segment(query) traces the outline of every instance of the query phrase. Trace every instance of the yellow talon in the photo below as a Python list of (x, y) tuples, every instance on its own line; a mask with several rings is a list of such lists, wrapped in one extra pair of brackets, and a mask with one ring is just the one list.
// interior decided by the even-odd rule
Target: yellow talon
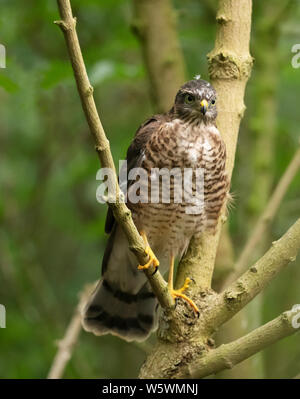
[(183, 292), (188, 288), (190, 283), (192, 280), (190, 278), (186, 278), (184, 285), (180, 289), (176, 290), (173, 291), (177, 293), (179, 294)]
[(141, 231), (141, 235), (146, 245), (147, 245), (145, 251), (146, 253), (149, 257), (149, 261), (144, 265), (138, 265), (138, 270), (143, 270), (148, 269), (152, 264), (156, 269), (159, 265), (159, 261), (152, 250), (148, 243), (148, 241), (145, 233)]
[(174, 299), (181, 298), (187, 302), (193, 309), (194, 311), (197, 315), (198, 318), (200, 314), (200, 313), (198, 308), (194, 302), (184, 294), (183, 293), (188, 287), (191, 281), (193, 281), (189, 278), (186, 278), (184, 285), (179, 289), (178, 290), (174, 290), (173, 285), (174, 262), (174, 256), (171, 256), (170, 261), (169, 277), (168, 282), (169, 290), (171, 295)]
[(186, 278), (185, 282), (182, 288), (181, 288), (177, 290), (173, 290), (172, 289), (171, 294), (174, 299), (178, 298), (182, 298), (184, 300), (192, 307), (194, 311), (197, 315), (199, 318), (200, 313), (198, 308), (194, 302), (194, 301), (189, 298), (184, 294), (183, 293), (188, 287), (191, 281), (191, 279), (190, 278)]
[(159, 262), (155, 255), (150, 247), (151, 246), (147, 246), (145, 250), (145, 251), (149, 257), (149, 261), (144, 265), (139, 265), (138, 268), (139, 270), (143, 270), (148, 269), (152, 264), (156, 269), (159, 265)]

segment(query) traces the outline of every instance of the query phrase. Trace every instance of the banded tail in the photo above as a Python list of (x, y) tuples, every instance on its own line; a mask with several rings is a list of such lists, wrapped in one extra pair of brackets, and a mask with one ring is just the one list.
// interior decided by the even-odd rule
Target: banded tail
[(121, 229), (117, 226), (115, 230), (111, 235), (109, 240), (103, 261), (102, 271), (103, 277), (98, 284), (83, 312), (83, 326), (85, 330), (92, 332), (96, 335), (112, 334), (121, 337), (127, 341), (131, 341), (135, 340), (140, 341), (145, 340), (156, 326), (156, 316), (157, 300), (145, 278), (144, 273), (137, 270), (137, 261), (128, 248), (128, 244), (125, 236)]

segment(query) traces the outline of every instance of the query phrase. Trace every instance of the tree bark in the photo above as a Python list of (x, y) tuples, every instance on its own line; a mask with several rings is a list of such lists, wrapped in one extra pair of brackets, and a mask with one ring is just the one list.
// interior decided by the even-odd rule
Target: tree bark
[[(222, 345), (216, 349), (212, 348), (214, 344), (212, 338), (214, 332), (224, 323), (230, 319), (248, 304), (255, 296), (259, 294), (284, 267), (295, 260), (300, 248), (300, 218), (281, 239), (273, 243), (268, 252), (223, 293), (202, 295), (202, 301), (197, 303), (200, 309), (200, 320), (194, 324), (190, 321), (188, 326), (180, 331), (173, 331), (173, 335), (161, 334), (160, 339), (141, 370), (140, 378), (176, 378), (187, 377), (190, 370), (193, 376), (206, 376), (212, 372), (209, 361), (215, 352), (217, 359), (222, 350)], [(269, 345), (282, 337), (280, 330), (276, 336), (276, 329), (274, 326), (274, 337), (264, 345)], [(236, 363), (247, 358), (246, 354), (253, 355), (255, 351), (247, 352), (245, 343), (244, 350)], [(164, 322), (175, 326), (172, 319), (163, 318)], [(239, 338), (238, 342), (248, 343), (247, 336)], [(227, 348), (234, 348), (234, 344), (228, 344)], [(288, 331), (290, 334), (294, 331), (289, 327)], [(177, 341), (172, 340), (178, 333)], [(213, 372), (223, 369), (217, 367)], [(194, 363), (195, 367), (190, 368), (190, 364)], [(202, 367), (198, 372), (194, 370)], [(167, 329), (168, 325), (163, 327)]]
[(295, 333), (299, 331), (299, 327), (297, 330), (293, 325), (293, 321), (296, 312), (292, 310), (285, 312), (275, 319), (244, 336), (228, 344), (222, 345), (209, 353), (204, 357), (188, 366), (186, 370), (182, 370), (178, 377), (182, 378), (191, 376), (194, 378), (202, 378), (225, 369), (230, 369), (239, 363), (279, 340)]
[[(227, 147), (227, 174), (231, 177), (234, 161), (239, 125), (245, 109), (244, 102), (244, 95), (245, 87), (251, 71), (252, 61), (249, 50), (252, 4), (250, 0), (241, 1), (235, 0), (220, 0), (217, 17), (218, 27), (215, 48), (208, 56), (210, 77), (213, 85), (216, 89), (218, 94), (218, 106), (219, 114), (217, 123)], [(179, 303), (176, 310), (165, 312), (162, 316), (158, 333), (158, 341), (153, 351), (148, 357), (141, 370), (140, 378), (166, 378), (175, 376), (178, 371), (178, 365), (183, 365), (212, 345), (211, 338), (203, 328), (200, 321), (188, 319), (182, 315), (185, 311), (184, 304)], [(189, 294), (197, 303), (201, 309), (201, 298), (210, 297), (212, 278), (221, 227), (224, 217), (220, 217), (217, 235), (204, 234), (200, 240), (193, 239), (186, 254), (180, 263), (176, 280), (176, 286), (181, 286), (186, 276), (194, 279), (196, 283), (189, 289)]]
[[(280, 62), (280, 53), (277, 48), (280, 37), (280, 27), (291, 7), (292, 0), (275, 0), (271, 3), (262, 1), (256, 5), (254, 14), (255, 24), (253, 39), (253, 51), (255, 59), (255, 81), (253, 85), (251, 104), (251, 117), (247, 117), (249, 129), (245, 128), (252, 147), (247, 146), (249, 154), (243, 157), (244, 162), (252, 165), (252, 172), (246, 174), (251, 183), (248, 187), (247, 211), (242, 219), (241, 228), (244, 234), (250, 234), (252, 238), (252, 244), (248, 241), (246, 246), (238, 260), (235, 266), (235, 273), (230, 276), (231, 282), (239, 276), (238, 270), (245, 270), (252, 260), (258, 259), (264, 251), (270, 239), (270, 219), (266, 218), (264, 225), (261, 225), (263, 231), (258, 231), (256, 227), (256, 220), (266, 207), (274, 181), (274, 155), (278, 121), (278, 104), (277, 97)], [(242, 319), (245, 323), (240, 323), (240, 336), (262, 324), (264, 295), (262, 293), (238, 315), (224, 327), (229, 334), (232, 322), (232, 334), (236, 337), (238, 319)], [(245, 362), (241, 365), (225, 372), (226, 378), (235, 378), (239, 373), (239, 367), (249, 365), (249, 378), (265, 378), (263, 355), (260, 353)], [(274, 15), (281, 16), (273, 19)], [(244, 204), (240, 204), (242, 209)]]
[(170, 109), (178, 89), (184, 82), (185, 70), (182, 53), (177, 36), (176, 23), (176, 16), (172, 6), (171, 0), (133, 0), (135, 16), (132, 26), (134, 31), (140, 41), (145, 64), (148, 72), (150, 91), (154, 105), (158, 112), (164, 112)]

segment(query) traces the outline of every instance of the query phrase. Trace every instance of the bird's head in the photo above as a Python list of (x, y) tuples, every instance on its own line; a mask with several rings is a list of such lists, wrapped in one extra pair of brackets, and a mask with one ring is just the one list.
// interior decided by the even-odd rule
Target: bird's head
[(196, 78), (195, 79), (187, 82), (180, 88), (176, 96), (173, 110), (177, 118), (194, 123), (192, 122), (198, 123), (202, 121), (206, 123), (210, 123), (214, 122), (217, 116), (216, 101), (216, 91), (209, 82)]

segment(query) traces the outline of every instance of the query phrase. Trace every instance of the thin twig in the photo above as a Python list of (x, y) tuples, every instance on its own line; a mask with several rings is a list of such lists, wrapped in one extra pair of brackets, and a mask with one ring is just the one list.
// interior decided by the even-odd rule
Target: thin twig
[[(116, 194), (115, 202), (109, 202), (115, 218), (124, 231), (129, 243), (129, 248), (137, 257), (139, 263), (144, 264), (149, 260), (148, 256), (145, 250), (145, 245), (132, 219), (131, 213), (125, 204), (122, 198), (122, 194), (119, 187), (109, 143), (100, 120), (95, 103), (93, 95), (93, 88), (90, 84), (83, 58), (76, 30), (76, 18), (73, 17), (70, 2), (69, 0), (57, 0), (61, 18), (61, 21), (54, 21), (61, 29), (64, 35), (76, 82), (82, 105), (90, 130), (95, 142), (97, 151), (102, 167), (109, 168), (111, 171)], [(173, 300), (167, 288), (167, 284), (159, 272), (153, 274), (154, 268), (152, 267), (144, 271), (151, 285), (153, 291), (156, 295), (161, 305), (166, 308), (173, 307)]]
[(298, 311), (291, 310), (281, 314), (280, 316), (266, 324), (258, 328), (246, 335), (230, 343), (222, 345), (214, 350), (212, 350), (198, 360), (190, 364), (179, 377), (184, 378), (182, 377), (202, 378), (209, 375), (214, 374), (227, 368), (231, 368), (237, 364), (248, 358), (279, 340), (295, 333), (300, 330), (293, 325), (293, 319)]
[(81, 321), (81, 310), (85, 303), (92, 290), (93, 285), (84, 288), (83, 292), (79, 294), (80, 299), (73, 316), (66, 330), (64, 337), (57, 343), (58, 347), (58, 350), (55, 356), (49, 372), (47, 378), (50, 379), (58, 379), (62, 378), (66, 367), (73, 353), (74, 347), (77, 342), (82, 328)]
[(282, 201), (292, 181), (300, 167), (300, 147), (299, 147), (284, 174), (280, 180), (271, 197), (263, 213), (257, 222), (252, 233), (236, 263), (234, 270), (223, 283), (223, 287), (227, 286), (239, 276), (240, 276), (247, 266), (253, 252), (267, 230), (275, 216)]

